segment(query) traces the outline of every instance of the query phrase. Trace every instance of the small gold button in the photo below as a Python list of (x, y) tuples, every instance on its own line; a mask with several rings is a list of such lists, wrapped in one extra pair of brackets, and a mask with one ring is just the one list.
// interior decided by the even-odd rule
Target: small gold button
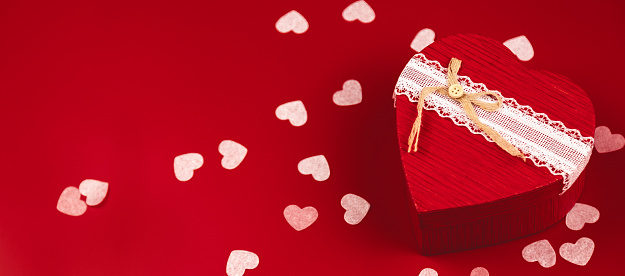
[(462, 97), (464, 93), (462, 86), (459, 84), (452, 84), (448, 89), (449, 96), (456, 99)]

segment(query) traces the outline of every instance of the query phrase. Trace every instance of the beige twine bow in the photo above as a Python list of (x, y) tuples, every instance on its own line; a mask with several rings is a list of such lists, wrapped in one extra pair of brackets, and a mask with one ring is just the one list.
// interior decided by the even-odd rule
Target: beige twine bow
[[(457, 80), (457, 74), (460, 68), (461, 61), (453, 57), (449, 63), (448, 74), (448, 83), (449, 87), (424, 87), (421, 92), (418, 103), (418, 115), (414, 123), (408, 142), (409, 147), (408, 152), (412, 151), (412, 146), (414, 143), (414, 152), (417, 152), (417, 146), (421, 125), (422, 112), (424, 104), (424, 99), (433, 92), (437, 92), (442, 95), (447, 96), (459, 102), (470, 119), (482, 130), (500, 147), (513, 156), (521, 158), (525, 161), (524, 155), (515, 147), (503, 138), (500, 134), (490, 127), (482, 123), (477, 116), (473, 105), (476, 105), (485, 110), (490, 112), (498, 110), (502, 103), (502, 100), (499, 94), (489, 91), (478, 93), (474, 93), (468, 94), (464, 92), (462, 87)], [(485, 102), (477, 99), (486, 95), (491, 96), (497, 99), (496, 103)]]

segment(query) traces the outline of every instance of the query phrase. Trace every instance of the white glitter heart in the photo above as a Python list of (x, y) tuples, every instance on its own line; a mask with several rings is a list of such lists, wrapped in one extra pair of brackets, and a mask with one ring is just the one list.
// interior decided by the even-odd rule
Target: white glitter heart
[(193, 176), (194, 170), (198, 169), (202, 166), (204, 161), (202, 155), (198, 153), (188, 153), (186, 154), (180, 155), (174, 158), (174, 171), (176, 178), (180, 181), (186, 181), (190, 180)]
[(420, 52), (424, 49), (429, 45), (434, 42), (435, 35), (434, 31), (428, 28), (426, 28), (419, 31), (411, 43), (410, 47), (414, 50), (418, 52)]
[(309, 27), (307, 20), (298, 12), (293, 10), (279, 18), (275, 25), (276, 29), (281, 33), (288, 33), (290, 30), (297, 34), (301, 34), (307, 31)]
[(554, 266), (556, 262), (556, 255), (555, 251), (551, 245), (548, 240), (542, 240), (534, 242), (528, 245), (523, 249), (522, 254), (523, 258), (528, 262), (533, 262), (537, 261), (542, 267), (548, 268)]
[(358, 104), (362, 102), (362, 88), (360, 84), (357, 80), (346, 80), (342, 86), (343, 90), (338, 91), (333, 94), (333, 101), (336, 105), (343, 106), (347, 106), (354, 105)]
[(286, 120), (288, 119), (291, 124), (296, 127), (301, 126), (305, 124), (307, 120), (307, 112), (304, 106), (303, 102), (298, 100), (299, 101), (294, 101), (285, 103), (277, 107), (275, 113), (277, 118), (281, 120)]
[(523, 35), (507, 40), (502, 44), (509, 49), (517, 56), (519, 60), (528, 61), (532, 59), (534, 55), (534, 51), (532, 46), (529, 40)]
[(316, 181), (324, 181), (328, 179), (330, 175), (330, 170), (329, 165), (324, 155), (318, 155), (316, 156), (309, 157), (302, 160), (298, 163), (298, 169), (301, 174), (306, 175), (312, 175)]
[(363, 220), (367, 213), (370, 208), (370, 204), (363, 198), (353, 194), (346, 194), (341, 200), (341, 205), (346, 211), (344, 215), (344, 219), (348, 224), (355, 225), (359, 223)]
[(87, 179), (80, 182), (79, 189), (80, 193), (86, 197), (86, 204), (90, 206), (94, 206), (99, 204), (103, 201), (107, 194), (108, 190), (109, 183), (91, 179)]
[(585, 223), (595, 223), (599, 218), (600, 214), (597, 208), (584, 204), (580, 203), (576, 203), (572, 209), (567, 213), (566, 220), (566, 224), (569, 229), (574, 230), (581, 230)]
[(585, 237), (581, 237), (575, 244), (569, 243), (565, 243), (560, 247), (559, 252), (561, 257), (570, 262), (577, 265), (583, 266), (587, 264), (591, 257), (594, 251), (595, 246), (594, 242), (590, 239)]
[(80, 216), (86, 212), (87, 206), (85, 202), (80, 199), (80, 193), (79, 189), (75, 187), (70, 186), (65, 188), (61, 194), (57, 203), (57, 210), (65, 214), (72, 216)]
[(219, 145), (218, 149), (219, 153), (223, 155), (221, 162), (222, 167), (230, 170), (235, 168), (241, 164), (245, 157), (247, 153), (247, 148), (236, 142), (229, 140), (223, 140)]
[(290, 205), (285, 208), (283, 213), (286, 220), (295, 230), (300, 231), (305, 229), (314, 223), (318, 219), (318, 214), (317, 210), (313, 207), (306, 207), (301, 209), (296, 205)]
[(228, 276), (243, 276), (246, 269), (253, 269), (257, 267), (259, 263), (259, 257), (255, 253), (243, 250), (233, 250), (230, 254), (227, 263), (226, 268), (226, 272)]
[(419, 276), (438, 276), (438, 275), (437, 271), (431, 268), (424, 268), (419, 274)]
[(372, 22), (375, 18), (375, 14), (374, 10), (370, 6), (370, 5), (363, 0), (361, 0), (352, 3), (347, 7), (343, 10), (342, 15), (345, 20), (350, 22), (353, 21), (358, 20), (364, 23), (368, 23)]
[(595, 141), (595, 149), (600, 153), (606, 153), (616, 151), (622, 149), (625, 145), (625, 137), (620, 134), (612, 134), (609, 128), (605, 126), (600, 126), (596, 128), (594, 137)]
[(488, 270), (483, 267), (476, 267), (471, 271), (470, 276), (489, 276), (489, 274)]

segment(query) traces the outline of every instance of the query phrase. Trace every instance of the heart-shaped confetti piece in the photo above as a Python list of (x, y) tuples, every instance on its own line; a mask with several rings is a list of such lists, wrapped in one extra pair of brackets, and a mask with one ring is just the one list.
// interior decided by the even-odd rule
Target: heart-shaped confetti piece
[(435, 32), (428, 28), (426, 28), (419, 31), (411, 43), (410, 46), (414, 51), (420, 52), (429, 45), (433, 43), (434, 41), (435, 36)]
[(285, 103), (277, 107), (275, 113), (277, 118), (281, 120), (286, 120), (288, 119), (291, 124), (296, 127), (301, 126), (305, 124), (307, 120), (307, 112), (304, 106), (303, 102), (298, 100), (299, 101), (294, 101)]
[(591, 257), (594, 251), (595, 246), (594, 242), (590, 239), (585, 237), (581, 237), (575, 244), (569, 243), (565, 243), (560, 247), (559, 252), (561, 257), (570, 262), (577, 265), (583, 266), (587, 264)]
[(318, 211), (313, 207), (306, 207), (301, 209), (296, 205), (290, 205), (285, 208), (284, 212), (284, 216), (286, 220), (295, 230), (300, 231), (308, 227), (315, 222), (318, 217)]
[(362, 89), (360, 83), (356, 80), (346, 80), (343, 85), (343, 90), (338, 91), (333, 94), (333, 101), (336, 105), (343, 106), (347, 106), (354, 105), (358, 104), (362, 102)]
[(348, 224), (355, 225), (359, 223), (363, 220), (367, 213), (370, 208), (370, 204), (366, 200), (359, 196), (352, 194), (346, 194), (341, 200), (341, 205), (346, 211), (344, 215), (344, 219)]
[(534, 51), (532, 46), (529, 40), (523, 35), (507, 40), (503, 44), (515, 54), (519, 60), (528, 61), (532, 59), (534, 55)]
[(554, 266), (556, 262), (556, 255), (555, 251), (551, 245), (548, 240), (542, 240), (534, 242), (528, 245), (523, 249), (522, 254), (523, 258), (528, 262), (533, 262), (537, 261), (542, 267), (548, 268)]
[(309, 27), (307, 20), (298, 12), (293, 10), (279, 18), (275, 25), (277, 30), (282, 33), (288, 33), (290, 30), (297, 34), (301, 34), (307, 31)]
[(57, 210), (65, 214), (73, 216), (80, 216), (86, 212), (87, 206), (85, 202), (80, 199), (80, 193), (79, 189), (75, 187), (70, 186), (65, 188), (61, 194), (57, 203)]
[(353, 21), (358, 20), (364, 23), (368, 23), (372, 22), (375, 18), (375, 14), (374, 10), (370, 6), (370, 5), (363, 0), (361, 0), (352, 3), (347, 7), (343, 10), (342, 15), (345, 20), (350, 22)]
[(418, 276), (438, 276), (438, 275), (437, 271), (431, 268), (424, 268), (419, 274)]
[(329, 165), (324, 155), (318, 155), (316, 156), (309, 157), (302, 160), (298, 163), (298, 169), (301, 174), (306, 175), (312, 175), (316, 181), (324, 181), (328, 179), (330, 175), (330, 170)]
[(488, 270), (483, 267), (476, 267), (471, 271), (470, 276), (489, 276), (489, 274)]
[(223, 155), (221, 162), (222, 167), (230, 170), (235, 168), (240, 165), (240, 164), (244, 159), (247, 153), (247, 148), (236, 142), (229, 140), (223, 140), (219, 145), (218, 149), (219, 153)]
[(186, 154), (180, 155), (174, 158), (174, 171), (176, 178), (180, 181), (186, 181), (190, 180), (193, 176), (194, 170), (198, 169), (202, 166), (204, 161), (202, 155), (198, 153), (188, 153)]
[(594, 137), (595, 141), (595, 149), (600, 153), (606, 153), (611, 152), (622, 149), (625, 145), (625, 137), (620, 134), (612, 134), (609, 128), (605, 126), (600, 126), (596, 128)]
[(99, 204), (103, 201), (107, 194), (108, 190), (108, 183), (106, 182), (90, 179), (86, 179), (81, 182), (79, 186), (79, 190), (82, 195), (86, 197), (86, 204), (90, 206), (94, 206)]
[(566, 224), (569, 229), (574, 230), (581, 230), (585, 223), (594, 223), (598, 220), (600, 215), (599, 210), (592, 206), (580, 203), (576, 203), (566, 216)]
[(230, 254), (227, 263), (226, 268), (226, 272), (228, 276), (243, 276), (246, 269), (253, 269), (257, 267), (259, 263), (259, 257), (255, 253), (243, 250), (233, 250)]

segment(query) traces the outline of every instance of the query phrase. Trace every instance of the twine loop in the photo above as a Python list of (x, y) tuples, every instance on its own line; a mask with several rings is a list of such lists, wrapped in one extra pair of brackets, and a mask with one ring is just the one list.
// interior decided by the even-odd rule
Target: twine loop
[[(433, 92), (437, 92), (443, 96), (447, 96), (459, 102), (472, 122), (474, 123), (483, 131), (501, 148), (513, 156), (521, 158), (525, 161), (525, 156), (514, 146), (504, 139), (500, 134), (490, 127), (480, 121), (473, 106), (475, 105), (487, 111), (492, 112), (498, 110), (502, 103), (501, 95), (491, 91), (466, 94), (463, 88), (458, 81), (457, 76), (462, 61), (453, 57), (449, 63), (448, 72), (448, 87), (443, 86), (439, 87), (424, 87), (421, 92), (417, 105), (418, 114), (413, 126), (408, 142), (408, 152), (412, 151), (416, 152), (421, 125), (422, 113), (425, 98)], [(483, 96), (490, 96), (496, 99), (495, 103), (484, 101), (478, 99)]]

